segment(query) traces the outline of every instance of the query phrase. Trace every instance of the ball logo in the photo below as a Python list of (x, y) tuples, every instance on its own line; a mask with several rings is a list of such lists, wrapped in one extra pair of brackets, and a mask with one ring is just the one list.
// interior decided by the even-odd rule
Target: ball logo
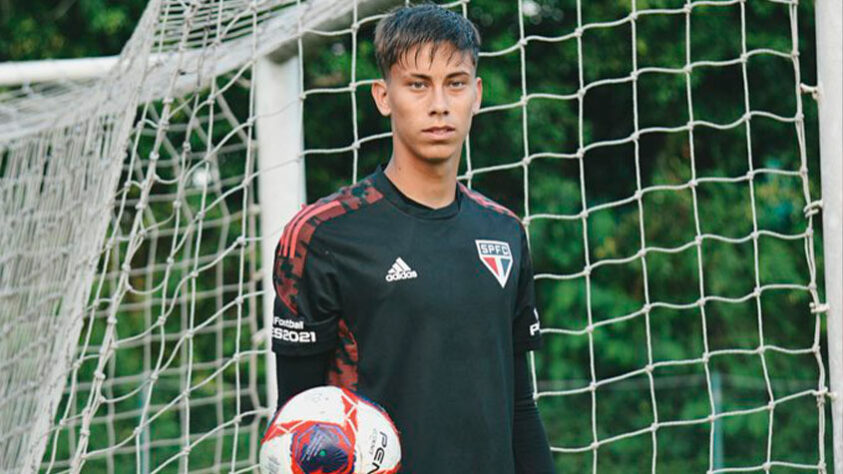
[(500, 284), (502, 288), (505, 287), (512, 265), (512, 256), (508, 242), (488, 240), (475, 240), (479, 258), (484, 265), (492, 274)]
[(350, 474), (354, 472), (354, 459), (348, 455), (354, 452), (353, 438), (338, 425), (330, 423), (313, 423), (305, 429), (297, 432), (292, 440), (291, 449), (295, 474)]
[(372, 469), (366, 474), (371, 474), (377, 472), (380, 468), (384, 458), (388, 444), (388, 437), (386, 433), (380, 432), (379, 434), (380, 444), (375, 451), (373, 456)]

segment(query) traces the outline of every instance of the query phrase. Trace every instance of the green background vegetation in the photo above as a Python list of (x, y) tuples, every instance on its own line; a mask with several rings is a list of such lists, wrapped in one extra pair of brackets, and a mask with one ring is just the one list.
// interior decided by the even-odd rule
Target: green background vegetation
[[(595, 148), (585, 153), (583, 170), (574, 159), (534, 158), (530, 164), (526, 199), (522, 168), (474, 176), (471, 185), (518, 213), (572, 215), (593, 207), (633, 196), (638, 179), (641, 187), (685, 184), (693, 177), (743, 177), (753, 168), (798, 171), (801, 164), (795, 125), (755, 116), (750, 122), (723, 130), (698, 125), (691, 142), (687, 131), (644, 134), (638, 143)], [(710, 350), (758, 348), (760, 319), (766, 344), (789, 349), (807, 349), (813, 342), (815, 319), (809, 310), (810, 294), (800, 290), (773, 290), (738, 303), (708, 302), (704, 331), (699, 308), (676, 309), (654, 308), (648, 315), (594, 328), (592, 348), (587, 335), (544, 334), (544, 348), (535, 355), (540, 391), (587, 387), (592, 378), (590, 352), (594, 353), (594, 379), (600, 381), (646, 367), (650, 345), (654, 361), (700, 358), (705, 336)], [(677, 253), (652, 252), (646, 256), (646, 278), (641, 259), (592, 269), (589, 306), (585, 279), (538, 279), (536, 286), (544, 328), (586, 329), (589, 311), (594, 323), (638, 311), (646, 301), (690, 305), (699, 299), (701, 285), (706, 294), (738, 299), (754, 291), (756, 277), (761, 284), (810, 282), (803, 241), (760, 236), (756, 271), (753, 241), (733, 244), (710, 239)], [(577, 100), (532, 99), (526, 107), (528, 135), (522, 136), (522, 107), (477, 116), (472, 129), (470, 157), (473, 168), (516, 161), (528, 152), (576, 153), (582, 132), (582, 145), (629, 136), (636, 127), (678, 127), (689, 122), (685, 75), (645, 74), (638, 78), (636, 98), (630, 82), (590, 88), (583, 101), (583, 131), (579, 130)], [(693, 241), (696, 234), (692, 191), (685, 189), (647, 192), (642, 200), (589, 213), (585, 248), (582, 220), (534, 220), (528, 223), (536, 274), (569, 274), (581, 271), (586, 263), (633, 256), (641, 247), (641, 227), (647, 247), (674, 248)], [(593, 403), (590, 393), (538, 400), (551, 444), (568, 448), (589, 446), (595, 432), (600, 440), (649, 427), (653, 423), (654, 397), (660, 422), (705, 419), (712, 410), (703, 364), (656, 368), (653, 394), (646, 374), (598, 387)], [(118, 54), (140, 15), (145, 1), (78, 0), (15, 2), (0, 0), (0, 61)], [(714, 467), (759, 466), (766, 458), (770, 414), (765, 411), (716, 422), (661, 427), (653, 440), (648, 432), (601, 446), (596, 459), (598, 472), (648, 472), (655, 456), (659, 473), (702, 472), (709, 468), (710, 433), (715, 432)], [(755, 215), (759, 229), (793, 236), (806, 230), (801, 177), (761, 173), (751, 179), (726, 183), (702, 182), (696, 187), (700, 232), (738, 238), (751, 234)], [(751, 109), (791, 117), (796, 113), (794, 70), (791, 60), (763, 53), (749, 58), (745, 66), (750, 97), (744, 97), (742, 64), (695, 68), (689, 77), (694, 119), (728, 125), (743, 116), (747, 98)], [(813, 355), (791, 356), (768, 350), (764, 355), (726, 354), (713, 357), (709, 363), (717, 412), (763, 407), (769, 402), (762, 357), (775, 399), (817, 387), (818, 371)], [(811, 464), (818, 463), (818, 411), (814, 397), (802, 396), (775, 407), (771, 443), (772, 460)], [(691, 16), (690, 41), (691, 61), (725, 61), (741, 57), (742, 5), (695, 6)], [(528, 93), (572, 94), (579, 89), (578, 42), (529, 42), (523, 69)], [(642, 15), (636, 22), (637, 67), (682, 67), (686, 60), (685, 15)], [(632, 27), (628, 24), (583, 33), (583, 82), (628, 76), (632, 70)], [(354, 142), (350, 94), (314, 95), (305, 100), (306, 148), (342, 147)], [(789, 54), (792, 49), (788, 5), (761, 0), (743, 3), (747, 49), (765, 48)], [(474, 0), (467, 12), (483, 33), (484, 51), (496, 51), (514, 45), (519, 37), (517, 2)], [(351, 37), (305, 52), (305, 87), (342, 87), (352, 79)], [(505, 56), (481, 58), (479, 72), (485, 84), (484, 106), (517, 102), (522, 96), (521, 58), (518, 50)], [(308, 202), (352, 181), (353, 152), (308, 156)], [(525, 35), (556, 36), (569, 33), (578, 25), (574, 0), (542, 0), (524, 21)], [(801, 83), (816, 83), (812, 3), (798, 6)], [(811, 199), (819, 197), (816, 107), (810, 96), (803, 96)], [(388, 130), (389, 124), (375, 109), (365, 85), (356, 91), (358, 138)], [(631, 1), (583, 2), (582, 23), (614, 21), (630, 13)], [(361, 28), (355, 79), (378, 77), (371, 49), (372, 23)], [(359, 153), (358, 178), (389, 158), (387, 139), (364, 143)], [(579, 453), (554, 455), (560, 472), (591, 472), (595, 458), (589, 449)], [(181, 431), (177, 415), (158, 424), (153, 436), (177, 437)], [(244, 173), (240, 154), (218, 162), (222, 177)], [(638, 0), (637, 9), (682, 8), (681, 0)], [(245, 91), (227, 98), (240, 117), (248, 111)], [(123, 357), (119, 373), (140, 371), (141, 361)], [(198, 342), (193, 351), (213, 357), (216, 345)], [(221, 279), (237, 280), (237, 266), (231, 263)], [(225, 200), (238, 210), (243, 200), (237, 192)], [(215, 279), (196, 280), (202, 289), (213, 290)], [(239, 226), (214, 232), (238, 236)], [(178, 451), (174, 448), (157, 454), (163, 460)], [(698, 252), (702, 252), (703, 283), (700, 279)], [(827, 435), (826, 456), (831, 465), (830, 439)], [(821, 247), (816, 253), (821, 280)], [(105, 466), (91, 461), (89, 472)], [(796, 471), (776, 466), (772, 472)], [(242, 375), (227, 374), (228, 383)]]

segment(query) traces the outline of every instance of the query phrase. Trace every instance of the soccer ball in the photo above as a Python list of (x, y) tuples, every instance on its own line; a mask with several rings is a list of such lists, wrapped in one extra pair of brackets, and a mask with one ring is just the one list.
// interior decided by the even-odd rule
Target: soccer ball
[(401, 450), (398, 433), (391, 420), (382, 408), (370, 401), (348, 390), (330, 386), (323, 386), (307, 390), (290, 399), (277, 413), (263, 438), (260, 453), (260, 469), (262, 474), (394, 474), (400, 469)]

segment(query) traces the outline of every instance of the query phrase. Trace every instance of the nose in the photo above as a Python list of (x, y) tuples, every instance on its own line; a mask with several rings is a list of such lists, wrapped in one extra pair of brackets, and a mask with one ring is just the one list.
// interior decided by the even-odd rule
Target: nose
[(432, 95), (429, 114), (432, 115), (449, 115), (449, 107), (447, 94), (445, 93), (444, 86), (440, 87), (433, 87)]

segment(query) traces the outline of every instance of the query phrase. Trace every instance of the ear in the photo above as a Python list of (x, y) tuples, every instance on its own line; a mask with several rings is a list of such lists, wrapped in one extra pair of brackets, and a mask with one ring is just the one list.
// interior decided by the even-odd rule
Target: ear
[(477, 114), (479, 112), (482, 100), (482, 96), (483, 88), (482, 79), (479, 77), (475, 78), (476, 96), (475, 102), (473, 108), (473, 114)]
[(388, 94), (387, 85), (384, 79), (377, 79), (371, 86), (371, 93), (374, 101), (381, 115), (388, 117), (391, 113), (391, 109), (388, 102)]

